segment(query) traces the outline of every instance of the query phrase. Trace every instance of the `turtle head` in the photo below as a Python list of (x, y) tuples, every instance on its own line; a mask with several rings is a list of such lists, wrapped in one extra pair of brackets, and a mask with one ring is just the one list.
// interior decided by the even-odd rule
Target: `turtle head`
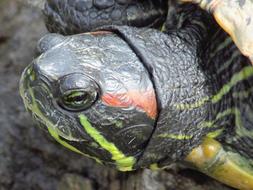
[(23, 73), (20, 83), (20, 92), (27, 110), (32, 114), (36, 122), (47, 129), (52, 136), (59, 142), (68, 148), (76, 152), (87, 155), (95, 159), (99, 162), (115, 165), (119, 170), (130, 170), (134, 168), (134, 164), (143, 151), (153, 131), (157, 114), (157, 108), (156, 97), (154, 89), (148, 73), (139, 60), (126, 43), (114, 34), (110, 32), (96, 32), (66, 37), (55, 34), (50, 34), (41, 39), (38, 45), (38, 49), (41, 55), (28, 66)]

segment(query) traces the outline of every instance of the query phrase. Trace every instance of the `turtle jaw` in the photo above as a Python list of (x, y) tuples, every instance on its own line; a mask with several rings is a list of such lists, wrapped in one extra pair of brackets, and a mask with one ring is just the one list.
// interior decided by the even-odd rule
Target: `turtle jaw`
[[(65, 118), (53, 110), (51, 110), (53, 105), (52, 95), (51, 95), (49, 90), (45, 85), (44, 87), (43, 83), (37, 81), (37, 77), (33, 69), (33, 62), (25, 69), (23, 73), (20, 81), (19, 88), (20, 94), (23, 100), (26, 110), (32, 115), (34, 120), (37, 125), (41, 126), (59, 143), (65, 147), (77, 153), (93, 159), (98, 163), (102, 164), (105, 161), (100, 160), (97, 155), (90, 155), (82, 151), (81, 151), (72, 144), (78, 143), (84, 143), (87, 147), (92, 145), (91, 139), (82, 132), (82, 130), (75, 129), (73, 130), (68, 130), (68, 127), (71, 126), (70, 123), (74, 125), (74, 126), (78, 126), (80, 124), (73, 118), (69, 117)], [(44, 99), (42, 100), (38, 100), (39, 97)], [(38, 97), (39, 93), (42, 95)]]
[(35, 78), (35, 74), (32, 68), (32, 64), (31, 64), (27, 67), (26, 67), (22, 74), (19, 85), (19, 91), (26, 109), (33, 117), (34, 119), (40, 123), (43, 123), (41, 119), (39, 119), (32, 108), (34, 104), (34, 99), (32, 96), (33, 92), (32, 92), (33, 90), (30, 85), (31, 85), (31, 80), (32, 82)]
[(42, 92), (43, 93), (47, 93), (45, 87), (39, 86), (41, 87), (32, 86), (32, 84), (31, 83), (35, 81), (36, 75), (33, 69), (33, 63), (32, 63), (23, 71), (20, 82), (19, 87), (20, 94), (23, 100), (23, 102), (27, 111), (32, 115), (36, 122), (40, 126), (41, 126), (45, 129), (47, 129), (47, 124), (51, 122), (43, 115), (47, 115), (46, 110), (44, 105), (46, 104), (50, 104), (49, 101), (45, 95), (44, 101), (45, 99), (46, 101), (42, 102), (35, 99), (34, 95), (35, 91), (39, 92), (42, 98), (43, 96)]
[(70, 124), (77, 125), (79, 124), (74, 117), (70, 116), (65, 116), (62, 112), (56, 112), (57, 106), (48, 84), (43, 77), (38, 74), (34, 69), (34, 63), (32, 63), (23, 71), (20, 82), (19, 87), (20, 94), (23, 100), (26, 110), (34, 117), (35, 123), (42, 127), (50, 132), (54, 131), (62, 137), (67, 140), (74, 141), (89, 141), (90, 139), (83, 133), (76, 135), (80, 131), (67, 130), (67, 128)]

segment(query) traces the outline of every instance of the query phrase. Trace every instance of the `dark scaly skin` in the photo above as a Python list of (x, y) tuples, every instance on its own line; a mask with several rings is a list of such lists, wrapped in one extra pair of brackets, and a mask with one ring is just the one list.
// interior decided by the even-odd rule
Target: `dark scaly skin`
[(90, 31), (96, 28), (101, 26), (114, 24), (119, 25), (125, 25), (143, 27), (143, 26), (156, 27), (160, 27), (165, 20), (167, 12), (167, 1), (157, 0), (47, 0), (45, 6), (44, 12), (46, 25), (50, 32), (55, 32), (65, 34), (72, 34)]
[[(114, 164), (113, 160), (103, 146), (97, 142), (89, 133), (85, 132), (80, 124), (80, 115), (84, 114), (92, 126), (101, 133), (106, 140), (112, 143), (127, 156), (135, 158), (132, 168), (148, 167), (165, 159), (169, 162), (182, 161), (189, 152), (201, 143), (201, 138), (209, 132), (195, 127), (200, 121), (205, 120), (208, 114), (208, 106), (203, 106), (186, 114), (172, 106), (185, 100), (196, 101), (212, 93), (206, 83), (206, 78), (199, 66), (201, 62), (198, 56), (206, 40), (213, 31), (207, 31), (206, 25), (214, 24), (211, 18), (203, 11), (195, 11), (197, 6), (190, 6), (182, 11), (181, 18), (185, 21), (175, 30), (170, 30), (166, 34), (154, 29), (142, 28), (138, 29), (126, 26), (109, 26), (102, 29), (109, 32), (101, 32), (65, 37), (53, 34), (42, 39), (39, 44), (39, 49), (42, 54), (24, 73), (21, 82), (21, 93), (28, 110), (34, 114), (40, 124), (48, 126), (49, 131), (55, 128), (62, 140), (75, 147), (82, 152), (96, 158), (105, 163)], [(64, 82), (68, 76), (74, 77), (72, 81), (87, 80), (81, 76), (75, 77), (80, 72), (86, 76), (93, 79), (98, 86), (99, 96), (95, 102), (86, 109), (76, 112), (66, 109), (62, 106), (61, 97), (66, 88), (74, 88), (72, 82)], [(142, 101), (139, 107), (132, 101), (138, 98), (136, 92), (132, 98), (123, 96), (118, 100), (122, 103), (116, 103), (116, 94), (135, 92), (135, 89), (147, 92), (154, 89), (156, 93), (156, 103), (158, 107), (159, 114), (149, 114)], [(195, 135), (194, 139), (180, 140), (176, 139), (156, 138), (156, 134), (163, 134), (168, 133), (187, 135)], [(112, 96), (111, 100), (106, 96), (109, 92)], [(88, 80), (87, 84), (94, 82)], [(171, 124), (175, 127), (167, 127)], [(120, 121), (121, 127), (117, 126)]]
[[(146, 29), (140, 29), (125, 27), (112, 27), (112, 29), (128, 42), (129, 46), (137, 53), (145, 66), (150, 72), (151, 77), (153, 80), (159, 104), (160, 111), (158, 120), (156, 124), (156, 128), (148, 145), (145, 150), (144, 154), (140, 159), (138, 165), (146, 167), (154, 163), (166, 162), (159, 165), (163, 166), (176, 161), (182, 161), (189, 152), (195, 147), (201, 143), (201, 139), (210, 131), (202, 130), (196, 127), (200, 122), (205, 120), (210, 113), (208, 111), (209, 105), (203, 106), (198, 109), (191, 110), (186, 113), (176, 109), (173, 104), (179, 104), (185, 101), (194, 102), (199, 100), (212, 93), (206, 83), (205, 73), (200, 70), (199, 66), (202, 62), (198, 56), (204, 52), (199, 51), (204, 48), (204, 42), (213, 31), (207, 31), (207, 28), (201, 28), (198, 22), (205, 26), (213, 24), (212, 19), (202, 11), (196, 11), (194, 14), (195, 6), (190, 6), (181, 11), (181, 18), (185, 21), (175, 30), (169, 30), (167, 35), (158, 31)], [(181, 139), (161, 137), (159, 135), (170, 134), (174, 136), (182, 135), (182, 137), (186, 136), (186, 139)], [(195, 138), (187, 138), (187, 136), (192, 136)], [(198, 91), (198, 95), (194, 94)]]
[[(230, 87), (229, 92), (220, 99), (216, 96), (217, 101), (212, 105), (213, 109), (217, 109), (221, 113), (227, 113), (225, 116), (217, 120), (212, 126), (218, 129), (224, 129), (223, 131), (217, 138), (227, 149), (237, 152), (252, 161), (253, 155), (253, 135), (252, 131), (253, 121), (253, 77), (252, 73), (253, 69), (250, 60), (244, 56), (242, 56), (240, 51), (232, 41), (232, 39), (222, 31), (218, 31), (214, 36), (211, 44), (211, 40), (207, 45), (209, 48), (203, 56), (203, 59), (209, 61), (203, 67), (208, 71), (206, 76), (213, 78), (212, 83), (216, 94), (221, 94), (222, 90), (226, 91), (224, 86)], [(224, 62), (221, 66), (219, 62), (223, 58)], [(223, 49), (217, 47), (222, 47), (223, 43)], [(244, 76), (248, 75), (248, 77)]]
[[(110, 33), (105, 35), (97, 34), (88, 34), (66, 37), (55, 35), (50, 35), (43, 38), (39, 44), (39, 49), (42, 55), (30, 65), (24, 73), (21, 83), (20, 90), (28, 111), (32, 113), (38, 123), (47, 128), (52, 136), (59, 142), (78, 153), (87, 154), (99, 162), (115, 166), (122, 170), (126, 168), (130, 169), (143, 150), (153, 130), (155, 124), (156, 110), (156, 100), (151, 81), (149, 79), (149, 75), (136, 56), (123, 40)], [(63, 104), (62, 99), (64, 92), (68, 92), (71, 89), (83, 89), (89, 93), (89, 91), (97, 93), (97, 97), (94, 102), (86, 109), (69, 110), (67, 105)], [(112, 145), (108, 146), (110, 149), (103, 148), (86, 132), (80, 122), (80, 115), (84, 115), (89, 119), (89, 123), (100, 132), (105, 140), (111, 143), (117, 144), (117, 151)], [(143, 104), (135, 104), (136, 101), (131, 99), (133, 95), (138, 96), (144, 100)], [(117, 161), (126, 159), (131, 161), (122, 162), (127, 164), (117, 164)], [(149, 105), (145, 108), (145, 102), (149, 103), (154, 111), (150, 112)], [(96, 85), (96, 89), (90, 87)], [(144, 98), (140, 96), (147, 94)], [(131, 75), (127, 72), (131, 70)], [(120, 142), (119, 139), (125, 139)], [(87, 52), (83, 53), (86, 48)]]
[[(147, 0), (149, 1), (120, 0), (116, 1), (112, 0), (97, 0), (92, 2), (91, 0), (73, 0), (69, 1), (49, 0), (45, 7), (45, 11), (46, 21), (49, 31), (54, 32), (60, 32), (66, 34), (70, 34), (84, 32), (88, 31), (98, 26), (109, 24), (113, 24), (120, 25), (124, 24), (136, 26), (148, 26), (159, 27), (162, 19), (167, 12), (167, 7), (170, 14), (171, 4), (186, 2), (196, 3), (205, 10), (212, 13), (214, 17), (219, 24), (232, 38), (242, 53), (250, 59), (253, 64), (253, 58), (252, 36), (253, 26), (251, 22), (253, 18), (252, 11), (253, 5), (251, 0), (240, 0), (236, 1), (224, 0), (164, 0)], [(241, 15), (239, 20), (236, 15)]]
[[(127, 166), (123, 165), (123, 170), (130, 170), (155, 164), (160, 167), (169, 165), (173, 162), (183, 162), (192, 149), (201, 144), (204, 137), (208, 136), (216, 139), (223, 144), (225, 150), (238, 153), (250, 161), (252, 157), (252, 99), (252, 67), (249, 67), (249, 60), (242, 56), (224, 33), (216, 27), (211, 17), (202, 11), (197, 11), (195, 6), (191, 6), (178, 11), (180, 18), (174, 18), (183, 21), (176, 25), (173, 31), (173, 22), (168, 22), (166, 34), (153, 29), (110, 26), (102, 28), (103, 30), (112, 31), (118, 35), (111, 38), (112, 41), (120, 39), (126, 42), (128, 46), (137, 56), (147, 71), (155, 89), (159, 114), (154, 125), (155, 129), (151, 128), (146, 135), (134, 141), (138, 145), (137, 152), (126, 145), (133, 139), (125, 139), (125, 134), (119, 137), (114, 135), (115, 131), (108, 130), (103, 126), (105, 122), (95, 121), (99, 117), (93, 115), (103, 107), (92, 107), (82, 112), (88, 116), (88, 120), (103, 136), (107, 140), (117, 146), (127, 159), (134, 157), (134, 161)], [(42, 73), (40, 69), (33, 71), (40, 77), (50, 72), (50, 64), (63, 61), (60, 57), (48, 56), (49, 52), (57, 50), (59, 54), (65, 55), (64, 50), (69, 51), (72, 56), (64, 61), (63, 65), (71, 63), (81, 55), (77, 52), (82, 51), (82, 38), (87, 39), (87, 35), (68, 37), (54, 37), (42, 40), (41, 45), (44, 59), (38, 59), (35, 65), (39, 66), (42, 62), (46, 66)], [(77, 116), (73, 117), (77, 129), (82, 131), (82, 137), (90, 142), (97, 143), (95, 147), (91, 144), (69, 141), (62, 135), (62, 139), (75, 147), (79, 150), (107, 163), (119, 166), (117, 160), (110, 158), (110, 154), (103, 144), (96, 141), (95, 137), (80, 130), (86, 124)], [(133, 110), (133, 115), (129, 112), (125, 112), (115, 105), (116, 112), (126, 116), (130, 126), (124, 125), (122, 131), (131, 131), (132, 122), (136, 122), (135, 114), (139, 118), (139, 109)], [(100, 32), (90, 34), (94, 36), (90, 42), (108, 38), (108, 33)], [(24, 99), (30, 84), (21, 86), (21, 93)], [(29, 104), (29, 100), (24, 100), (31, 112), (35, 112), (33, 104)], [(25, 71), (22, 84), (26, 84), (30, 74)], [(110, 110), (106, 117), (113, 115), (114, 110)], [(55, 69), (66, 68), (55, 64)], [(35, 93), (35, 98), (39, 100), (41, 96)], [(60, 40), (68, 41), (67, 47)], [(114, 46), (122, 48), (122, 42)], [(148, 125), (151, 126), (154, 121), (150, 120)], [(114, 55), (120, 59), (125, 56)], [(100, 79), (96, 77), (96, 82), (100, 83)], [(102, 112), (107, 113), (108, 106)], [(125, 66), (128, 73), (132, 71)], [(116, 75), (122, 70), (116, 70)], [(47, 119), (52, 120), (57, 119), (48, 117)], [(39, 118), (40, 123), (45, 118)], [(73, 72), (70, 68), (67, 72)], [(112, 122), (110, 127), (116, 124)], [(60, 76), (65, 75), (63, 71)], [(94, 47), (99, 46), (98, 42)]]
[[(223, 123), (215, 123), (219, 127), (196, 127), (203, 122), (214, 120), (219, 113), (232, 106), (232, 100), (228, 94), (215, 104), (206, 99), (206, 97), (211, 97), (216, 94), (219, 90), (232, 76), (220, 79), (214, 70), (210, 73), (209, 66), (206, 61), (210, 64), (214, 60), (216, 67), (223, 67), (222, 63), (215, 61), (221, 59), (219, 54), (211, 58), (205, 56), (213, 54), (208, 51), (214, 52), (220, 44), (221, 38), (213, 37), (216, 41), (211, 47), (206, 50), (207, 44), (207, 39), (211, 38), (214, 32), (218, 31), (213, 21), (207, 14), (202, 11), (196, 11), (196, 6), (190, 6), (185, 9), (179, 10), (180, 18), (185, 21), (179, 25), (177, 30), (167, 30), (168, 35), (155, 30), (147, 29), (140, 29), (125, 27), (105, 27), (104, 30), (109, 30), (117, 33), (120, 37), (126, 41), (129, 46), (137, 55), (148, 71), (156, 91), (159, 111), (159, 117), (156, 124), (156, 129), (147, 147), (138, 164), (141, 166), (147, 166), (153, 163), (161, 162), (163, 166), (172, 161), (182, 161), (185, 157), (192, 149), (200, 144), (203, 137), (209, 133), (221, 128)], [(205, 100), (201, 105), (196, 104), (194, 109), (186, 109), (187, 105), (196, 102), (201, 102)], [(228, 144), (229, 133), (221, 133), (221, 139)], [(234, 120), (232, 115), (230, 120), (226, 121), (225, 130), (232, 125)], [(239, 58), (231, 60), (239, 62), (243, 58), (245, 63), (248, 61), (239, 54)], [(129, 149), (123, 145), (120, 149), (131, 154)], [(232, 68), (230, 73), (235, 73), (240, 68)], [(82, 49), (77, 41), (73, 47)], [(233, 46), (233, 51), (227, 53), (231, 54), (236, 50)], [(213, 30), (209, 30), (209, 25), (212, 25)], [(57, 56), (52, 59), (58, 60)], [(212, 82), (218, 80), (217, 84)], [(180, 141), (176, 136), (181, 137)], [(222, 137), (224, 136), (228, 136), (227, 139)], [(115, 43), (115, 47), (120, 46)], [(111, 138), (111, 132), (108, 136)], [(59, 49), (59, 53), (63, 50)], [(239, 146), (236, 147), (239, 151)], [(248, 156), (251, 157), (251, 152)], [(45, 44), (50, 43), (46, 41)], [(222, 49), (227, 51), (229, 49)], [(43, 72), (50, 72), (46, 70)], [(98, 37), (103, 34), (102, 32)], [(45, 63), (47, 64), (47, 58)]]

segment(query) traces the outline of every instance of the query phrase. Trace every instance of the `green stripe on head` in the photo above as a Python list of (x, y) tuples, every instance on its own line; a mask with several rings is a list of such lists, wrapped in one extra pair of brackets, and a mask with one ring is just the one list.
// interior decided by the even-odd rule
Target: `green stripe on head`
[(88, 135), (89, 135), (104, 149), (109, 152), (112, 156), (112, 160), (116, 161), (117, 167), (120, 171), (129, 171), (133, 170), (133, 165), (134, 165), (136, 161), (134, 157), (130, 156), (127, 156), (115, 146), (116, 145), (112, 143), (107, 140), (98, 130), (93, 127), (92, 126), (85, 115), (81, 114), (82, 115), (79, 115), (81, 125), (83, 126)]
[(102, 164), (102, 163), (98, 158), (90, 156), (82, 152), (76, 148), (65, 141), (61, 139), (58, 133), (54, 124), (49, 120), (43, 114), (39, 108), (38, 104), (35, 99), (34, 94), (34, 93), (31, 87), (28, 88), (30, 94), (32, 98), (32, 105), (27, 107), (33, 111), (31, 112), (33, 112), (37, 114), (44, 122), (47, 127), (49, 134), (59, 143), (70, 150), (85, 156), (93, 159), (98, 163)]
[(72, 151), (80, 154), (90, 158), (94, 159), (97, 163), (102, 164), (102, 163), (99, 159), (86, 154), (80, 151), (76, 148), (73, 146), (67, 143), (66, 141), (62, 140), (55, 130), (51, 129), (53, 128), (48, 128), (48, 130), (51, 136), (59, 143), (65, 147)]

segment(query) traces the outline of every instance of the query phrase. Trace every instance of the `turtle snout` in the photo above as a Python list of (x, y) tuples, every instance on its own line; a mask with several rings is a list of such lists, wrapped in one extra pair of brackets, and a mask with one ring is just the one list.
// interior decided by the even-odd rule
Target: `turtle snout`
[(32, 98), (30, 92), (29, 94), (29, 89), (31, 80), (33, 80), (32, 77), (32, 64), (25, 68), (25, 69), (22, 74), (19, 85), (19, 91), (24, 103), (27, 110), (30, 111), (29, 108), (32, 103)]
[(47, 115), (47, 111), (46, 106), (50, 105), (49, 104), (49, 94), (47, 95), (45, 87), (41, 84), (40, 85), (36, 79), (36, 74), (34, 70), (34, 64), (32, 63), (25, 69), (22, 75), (19, 86), (20, 94), (23, 100), (26, 109), (40, 125), (45, 125), (43, 122), (43, 117)]

